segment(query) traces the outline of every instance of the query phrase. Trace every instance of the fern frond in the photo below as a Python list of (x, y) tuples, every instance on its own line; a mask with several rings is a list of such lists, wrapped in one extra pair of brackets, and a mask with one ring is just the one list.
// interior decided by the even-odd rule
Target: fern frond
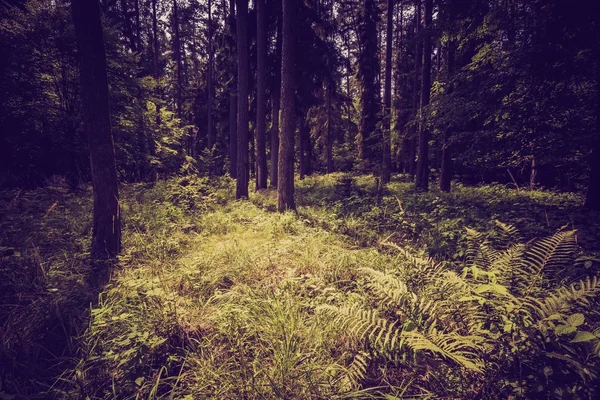
[(454, 333), (442, 333), (433, 328), (425, 334), (416, 331), (404, 332), (407, 346), (414, 351), (428, 351), (447, 359), (453, 360), (467, 369), (476, 372), (482, 372), (484, 365), (483, 361), (479, 359), (478, 354), (482, 349), (480, 344), (485, 340), (481, 337), (477, 336), (461, 336)]
[(536, 241), (531, 247), (524, 252), (518, 271), (520, 281), (517, 285), (520, 293), (526, 295), (541, 283), (544, 276), (544, 272), (556, 272), (570, 264), (572, 260), (573, 255), (577, 248), (575, 231), (559, 231), (553, 235)]
[(365, 267), (358, 270), (368, 275), (370, 281), (368, 285), (379, 297), (384, 298), (387, 304), (397, 306), (401, 304), (410, 292), (409, 292), (406, 284), (397, 277), (391, 274), (375, 270), (371, 268)]
[(502, 249), (506, 249), (516, 244), (524, 242), (524, 240), (519, 230), (513, 225), (504, 223), (498, 220), (494, 220), (495, 225), (498, 229), (499, 234), (498, 243)]
[(397, 326), (395, 322), (381, 318), (376, 310), (365, 310), (356, 305), (339, 307), (328, 305), (320, 305), (317, 310), (332, 318), (334, 323), (338, 324), (342, 329), (346, 329), (350, 335), (362, 340), (368, 341), (372, 345), (377, 348), (383, 350), (390, 350), (400, 348), (402, 344), (401, 335), (401, 329)]

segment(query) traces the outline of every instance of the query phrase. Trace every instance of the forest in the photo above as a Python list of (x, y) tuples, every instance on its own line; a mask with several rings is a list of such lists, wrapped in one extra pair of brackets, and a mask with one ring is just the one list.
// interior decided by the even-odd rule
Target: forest
[(557, 0), (0, 0), (0, 399), (600, 399), (600, 2)]

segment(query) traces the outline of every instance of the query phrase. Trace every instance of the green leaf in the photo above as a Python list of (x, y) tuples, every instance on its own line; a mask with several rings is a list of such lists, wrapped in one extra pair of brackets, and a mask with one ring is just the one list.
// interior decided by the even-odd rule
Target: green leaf
[(554, 330), (555, 334), (559, 335), (563, 335), (572, 333), (576, 331), (576, 329), (574, 326), (568, 325), (557, 325)]
[(143, 383), (145, 379), (144, 377), (138, 377), (135, 381), (136, 385), (138, 386), (142, 386)]
[(590, 332), (586, 331), (579, 331), (571, 342), (573, 343), (586, 342), (596, 339), (596, 335)]
[(577, 327), (583, 324), (585, 320), (585, 318), (583, 314), (578, 313), (576, 314), (570, 315), (567, 319), (566, 323), (571, 326), (576, 327)]

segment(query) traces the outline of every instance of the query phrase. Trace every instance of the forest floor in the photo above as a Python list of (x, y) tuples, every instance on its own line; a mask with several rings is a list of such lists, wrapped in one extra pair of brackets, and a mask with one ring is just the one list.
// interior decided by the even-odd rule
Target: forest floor
[[(367, 275), (390, 270), (401, 271), (409, 287), (439, 286), (441, 281), (422, 283), (441, 270), (461, 272), (467, 256), (468, 227), (494, 235), (495, 219), (517, 226), (526, 241), (551, 235), (565, 225), (579, 230), (578, 242), (584, 249), (575, 255), (572, 268), (579, 278), (599, 271), (600, 229), (598, 215), (582, 210), (582, 196), (541, 191), (518, 191), (501, 186), (464, 187), (458, 184), (449, 195), (435, 190), (428, 193), (414, 193), (411, 183), (398, 176), (385, 190), (377, 187), (374, 177), (337, 174), (309, 177), (296, 185), (298, 213), (275, 213), (276, 191), (253, 192), (249, 201), (234, 201), (232, 181), (188, 177), (155, 183), (126, 185), (123, 189), (124, 249), (113, 278), (92, 308), (84, 284), (90, 229), (91, 192), (75, 195), (54, 187), (25, 192), (3, 192), (0, 197), (1, 258), (0, 333), (0, 399), (43, 393), (54, 398), (177, 398), (228, 399), (387, 398), (424, 395), (474, 397), (481, 394), (483, 376), (476, 357), (465, 354), (428, 355), (430, 362), (402, 361), (412, 368), (396, 368), (390, 362), (377, 363), (376, 349), (363, 341), (369, 334), (328, 315), (334, 305), (375, 302)], [(464, 368), (467, 380), (451, 370), (457, 364)], [(379, 332), (377, 339), (394, 334), (387, 326)], [(375, 313), (365, 316), (376, 322)]]

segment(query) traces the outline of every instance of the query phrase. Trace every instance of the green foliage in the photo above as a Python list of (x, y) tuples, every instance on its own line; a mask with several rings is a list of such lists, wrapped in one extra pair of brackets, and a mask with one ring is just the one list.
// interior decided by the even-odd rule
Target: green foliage
[[(424, 382), (416, 382), (439, 396), (473, 396), (478, 392), (493, 397), (498, 394), (531, 397), (539, 392), (556, 399), (567, 394), (578, 397), (593, 398), (598, 388), (592, 384), (600, 369), (596, 356), (598, 339), (595, 333), (581, 329), (584, 325), (596, 330), (599, 322), (596, 309), (600, 291), (600, 281), (595, 277), (564, 285), (555, 273), (557, 266), (568, 267), (572, 261), (574, 231), (560, 231), (527, 247), (521, 244), (499, 249), (492, 247), (487, 238), (471, 230), (470, 239), (472, 250), (461, 276), (436, 266), (433, 261), (412, 259), (403, 250), (399, 254), (406, 260), (381, 271), (370, 268), (361, 268), (366, 280), (362, 284), (367, 290), (357, 299), (337, 305), (322, 305), (318, 309), (362, 344), (363, 352), (357, 352), (357, 361), (352, 369), (352, 375), (358, 384), (378, 379), (379, 366), (393, 364), (398, 371), (417, 371), (425, 365), (437, 381), (463, 382), (440, 387)], [(499, 223), (501, 232), (518, 237), (518, 232), (512, 227)], [(421, 280), (409, 285), (412, 269), (418, 269)], [(447, 363), (449, 368), (442, 368), (440, 363)], [(560, 382), (570, 382), (568, 388)], [(577, 343), (591, 343), (587, 347)]]

